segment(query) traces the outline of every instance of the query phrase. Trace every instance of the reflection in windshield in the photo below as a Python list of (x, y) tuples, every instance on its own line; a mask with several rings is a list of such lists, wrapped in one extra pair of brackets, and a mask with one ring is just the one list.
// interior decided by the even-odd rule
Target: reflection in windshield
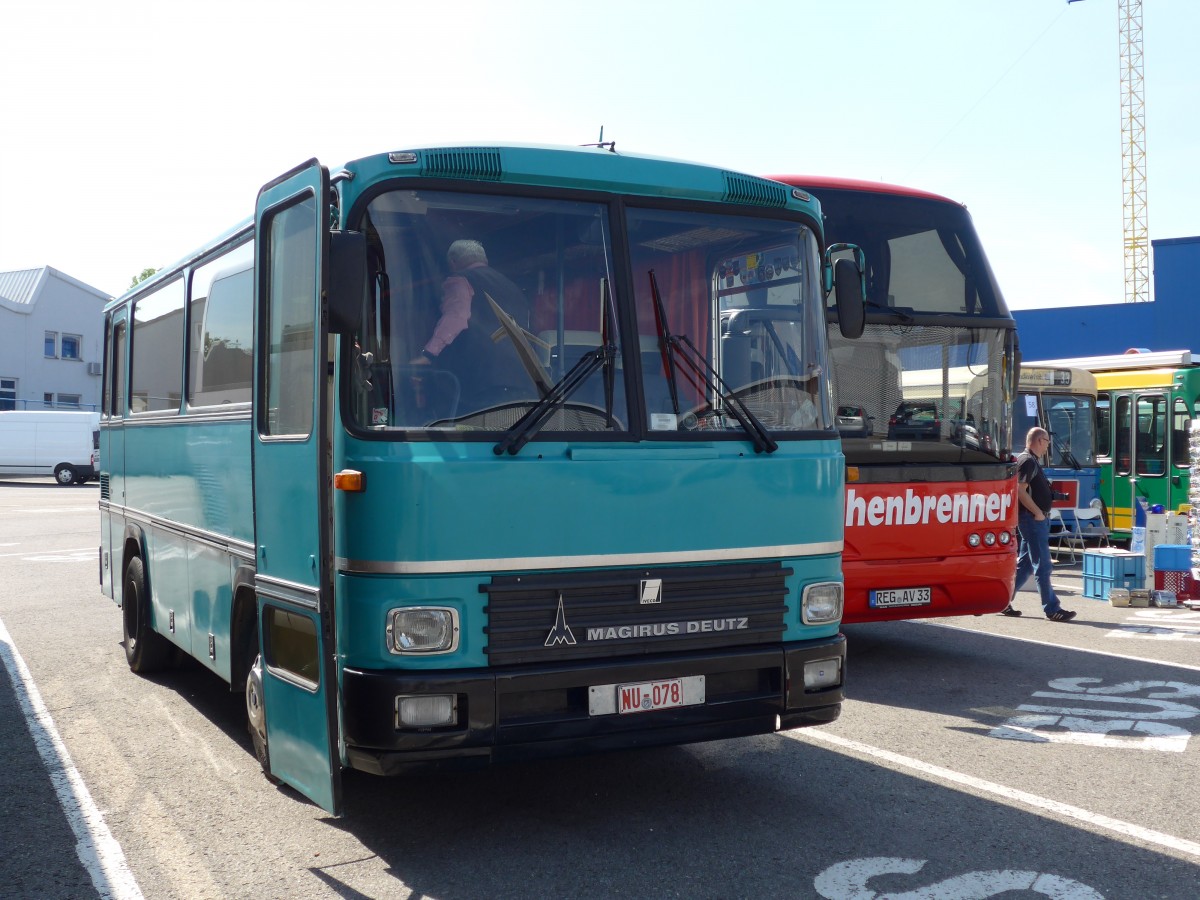
[[(817, 246), (811, 231), (794, 222), (638, 209), (630, 212), (635, 294), (649, 429), (655, 432), (745, 430), (739, 414), (743, 410), (770, 432), (828, 429), (833, 421), (826, 363), (824, 325), (820, 304)], [(671, 334), (693, 346), (705, 365), (719, 375), (719, 383), (710, 384), (700, 375), (680, 371), (661, 350), (662, 317), (666, 319)], [(656, 312), (654, 283), (665, 308), (665, 316)]]
[[(369, 248), (369, 284), (353, 366), (352, 413), (358, 425), (379, 430), (411, 428), (503, 432), (523, 418), (586, 353), (601, 347), (602, 295), (613, 278), (606, 207), (592, 203), (412, 190), (385, 192), (370, 203), (363, 225)], [(619, 377), (606, 398), (604, 376), (598, 372), (576, 388), (567, 403), (558, 404), (541, 427), (554, 431), (621, 431), (628, 419), (624, 382)]]
[(848, 341), (834, 333), (831, 338), (836, 377), (835, 389), (839, 411), (838, 425), (848, 460), (882, 459), (902, 452), (904, 461), (954, 462), (994, 460), (1009, 448), (1005, 410), (1009, 396), (1004, 381), (1003, 351), (1006, 332), (998, 329), (869, 324), (860, 340)]
[[(744, 439), (749, 435), (758, 449), (770, 449), (775, 432), (832, 431), (832, 393), (829, 386), (817, 240), (810, 229), (798, 221), (643, 208), (628, 209), (625, 232), (631, 236), (628, 252), (613, 248), (607, 207), (596, 203), (441, 191), (397, 190), (373, 198), (360, 225), (368, 240), (369, 280), (350, 354), (349, 412), (357, 426), (379, 432), (419, 429), (495, 438), (500, 453), (516, 453), (527, 440), (563, 432), (635, 433), (652, 437), (691, 431)], [(660, 318), (695, 358), (696, 368), (674, 366), (665, 349)], [(656, 276), (662, 309), (656, 318), (650, 271)], [(632, 273), (632, 295), (619, 274), (627, 263)]]

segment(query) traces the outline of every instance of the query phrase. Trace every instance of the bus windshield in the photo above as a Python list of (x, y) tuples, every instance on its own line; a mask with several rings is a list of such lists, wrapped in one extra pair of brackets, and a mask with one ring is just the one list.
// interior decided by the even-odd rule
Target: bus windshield
[[(826, 232), (829, 242), (850, 241), (860, 246), (867, 256), (867, 313), (892, 310), (990, 318), (1007, 318), (1009, 314), (966, 209), (955, 203), (890, 194), (820, 188), (818, 192), (826, 218)], [(832, 309), (835, 296), (831, 293), (827, 302)]]
[(1039, 394), (1022, 390), (1013, 407), (1013, 433), (1014, 451), (1019, 450), (1029, 429), (1043, 425), (1051, 434), (1051, 446), (1049, 450), (1049, 464), (1053, 466), (1074, 467), (1095, 465), (1095, 397), (1075, 394)]
[(995, 462), (1008, 448), (1007, 395), (1003, 381), (1006, 331), (996, 329), (927, 325), (903, 327), (869, 324), (860, 340), (848, 341), (831, 329), (831, 344), (835, 370), (838, 426), (849, 462)]
[[(368, 237), (369, 277), (351, 369), (348, 419), (361, 429), (399, 437), (406, 430), (436, 430), (443, 435), (495, 437), (531, 414), (539, 417), (538, 435), (591, 432), (634, 439), (688, 431), (719, 432), (744, 439), (747, 415), (770, 431), (832, 431), (816, 235), (800, 221), (693, 211), (630, 207), (625, 213), (629, 247), (615, 245), (609, 205), (590, 201), (476, 193), (406, 189), (384, 191), (370, 201), (361, 227)], [(664, 351), (669, 335), (686, 359)]]

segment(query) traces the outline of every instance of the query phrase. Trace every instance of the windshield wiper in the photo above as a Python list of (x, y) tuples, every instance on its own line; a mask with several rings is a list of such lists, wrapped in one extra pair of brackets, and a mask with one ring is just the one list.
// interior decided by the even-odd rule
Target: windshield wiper
[[(667, 322), (664, 304), (658, 286), (654, 270), (650, 269), (649, 275), (660, 348), (666, 370), (674, 412), (678, 416), (680, 412), (676, 379), (676, 358), (688, 368), (712, 393), (716, 394), (751, 439), (756, 453), (777, 451), (778, 445), (768, 430), (746, 405), (732, 392), (716, 370), (686, 335), (672, 335)], [(695, 378), (689, 378), (695, 386)]]
[(1083, 468), (1065, 442), (1051, 432), (1052, 441), (1056, 443), (1056, 447), (1060, 460), (1064, 461), (1077, 471)]
[(604, 327), (601, 345), (586, 352), (559, 381), (544, 391), (540, 400), (506, 431), (503, 437), (493, 448), (495, 455), (516, 455), (548, 420), (597, 369), (604, 366), (605, 418), (607, 428), (613, 428), (613, 407), (615, 384), (615, 365), (619, 352), (612, 338), (615, 331), (615, 323), (607, 278), (601, 280), (602, 305), (605, 310)]

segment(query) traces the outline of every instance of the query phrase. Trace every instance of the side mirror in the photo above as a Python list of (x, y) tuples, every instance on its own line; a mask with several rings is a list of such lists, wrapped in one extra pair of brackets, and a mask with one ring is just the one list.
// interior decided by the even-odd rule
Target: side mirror
[(330, 236), (330, 249), (327, 306), (330, 332), (338, 334), (352, 334), (359, 326), (366, 280), (367, 255), (365, 234), (361, 232), (345, 231), (331, 231)]
[[(836, 243), (827, 247), (824, 258), (823, 277), (825, 292), (835, 291), (835, 296), (839, 328), (842, 335), (848, 339), (857, 339), (862, 335), (865, 324), (865, 312), (866, 290), (864, 276), (866, 268), (865, 254), (856, 244)], [(846, 251), (852, 252), (853, 258), (844, 257), (834, 260), (834, 254)]]
[(865, 323), (865, 307), (862, 296), (863, 288), (863, 281), (861, 272), (853, 261), (844, 258), (836, 261), (834, 276), (839, 327), (842, 335), (848, 339), (857, 339), (863, 334)]

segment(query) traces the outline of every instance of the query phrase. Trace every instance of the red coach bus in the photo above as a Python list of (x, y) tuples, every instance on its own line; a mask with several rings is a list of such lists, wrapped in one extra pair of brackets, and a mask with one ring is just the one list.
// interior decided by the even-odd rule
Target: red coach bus
[[(866, 330), (860, 340), (848, 341), (830, 327), (837, 418), (847, 464), (844, 555), (845, 623), (999, 612), (1011, 597), (1016, 563), (1015, 469), (1011, 449), (1023, 437), (1010, 434), (1017, 354), (1016, 330), (964, 205), (920, 190), (867, 181), (786, 175), (770, 177), (815, 195), (822, 203), (829, 243), (855, 243), (865, 252), (867, 264)], [(835, 321), (835, 297), (828, 298), (828, 321)]]

